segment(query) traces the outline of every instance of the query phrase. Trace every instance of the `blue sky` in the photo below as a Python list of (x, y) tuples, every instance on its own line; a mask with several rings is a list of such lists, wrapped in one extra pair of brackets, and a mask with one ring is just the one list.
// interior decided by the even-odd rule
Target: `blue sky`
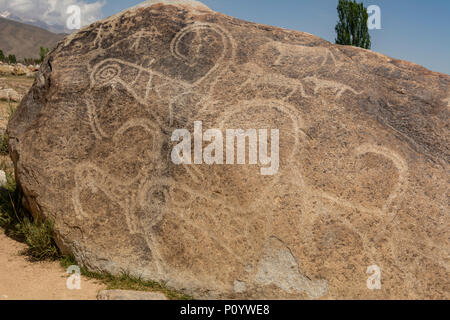
[[(424, 66), (432, 70), (450, 74), (450, 0), (364, 0), (365, 5), (377, 5), (381, 8), (382, 20), (382, 30), (371, 30), (372, 42), (372, 50), (382, 53), (395, 58), (407, 60)], [(212, 9), (245, 20), (297, 30), (308, 32), (333, 42), (335, 38), (334, 27), (337, 21), (337, 0), (206, 0), (202, 2)], [(139, 0), (108, 0), (103, 10), (105, 15), (110, 15), (140, 2)]]
[[(395, 58), (407, 60), (424, 66), (432, 70), (450, 74), (450, 0), (363, 0), (366, 6), (377, 5), (381, 8), (382, 20), (382, 30), (372, 30), (372, 50), (382, 53)], [(336, 8), (338, 0), (203, 0), (201, 1), (214, 10), (245, 20), (307, 32), (321, 37), (334, 43), (335, 35), (334, 28), (337, 21), (337, 15)], [(65, 24), (67, 7), (72, 4), (78, 4), (82, 9), (82, 19), (84, 24), (109, 16), (141, 2), (141, 0), (0, 0), (0, 15), (5, 12), (14, 14), (26, 20), (37, 19), (50, 24)]]
[[(365, 5), (377, 5), (381, 8), (382, 30), (371, 30), (372, 42), (372, 50), (382, 53), (395, 58), (407, 60), (424, 66), (432, 70), (450, 74), (450, 0), (364, 0)], [(245, 20), (297, 30), (308, 32), (333, 42), (335, 38), (334, 27), (337, 21), (337, 0), (206, 0), (202, 2), (212, 9)], [(104, 15), (108, 16), (142, 1), (136, 0), (108, 0), (103, 10)]]

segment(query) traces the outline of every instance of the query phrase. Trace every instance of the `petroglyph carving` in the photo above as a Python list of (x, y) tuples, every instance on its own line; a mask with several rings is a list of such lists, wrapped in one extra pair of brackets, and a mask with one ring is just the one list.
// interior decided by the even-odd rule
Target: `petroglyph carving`
[[(243, 87), (249, 83), (256, 85), (265, 83), (282, 87), (289, 87), (291, 92), (285, 96), (284, 100), (288, 101), (291, 96), (296, 92), (300, 92), (301, 96), (307, 98), (312, 97), (305, 92), (305, 85), (313, 86), (314, 97), (323, 90), (329, 90), (336, 96), (336, 100), (340, 99), (345, 92), (349, 92), (359, 96), (363, 91), (358, 91), (346, 84), (333, 80), (324, 79), (317, 73), (323, 66), (328, 73), (338, 72), (342, 64), (335, 57), (335, 55), (331, 49), (320, 47), (311, 47), (299, 45), (293, 45), (277, 42), (269, 42), (261, 47), (256, 55), (260, 58), (254, 63), (249, 63), (244, 70), (249, 69), (249, 80), (245, 82), (242, 86)], [(277, 52), (277, 56), (276, 61), (266, 56), (273, 56), (273, 52)], [(294, 76), (292, 69), (299, 71)]]
[(358, 156), (369, 153), (372, 153), (381, 155), (392, 161), (397, 169), (399, 174), (398, 180), (395, 188), (389, 196), (382, 209), (385, 214), (389, 214), (388, 210), (390, 209), (395, 199), (400, 197), (405, 191), (407, 187), (408, 179), (408, 166), (405, 160), (398, 154), (394, 151), (385, 147), (375, 145), (365, 144), (358, 147), (355, 151), (355, 155)]
[[(216, 79), (221, 71), (225, 70), (227, 65), (234, 58), (234, 43), (229, 33), (214, 25), (205, 23), (197, 23), (183, 29), (175, 36), (170, 45), (170, 52), (175, 59), (182, 62), (187, 66), (195, 69), (199, 61), (204, 62), (205, 58), (212, 60), (207, 55), (211, 47), (219, 47), (220, 54), (211, 61), (209, 70), (205, 73), (202, 69), (195, 79), (183, 79), (175, 74), (171, 76), (153, 67), (156, 63), (156, 58), (146, 63), (145, 67), (126, 61), (114, 58), (106, 59), (94, 66), (91, 75), (91, 89), (109, 85), (114, 88), (119, 85), (126, 89), (140, 104), (147, 106), (149, 102), (149, 96), (153, 93), (162, 98), (170, 97), (168, 104), (169, 124), (173, 124), (174, 106), (187, 95), (202, 96), (207, 100), (210, 95), (210, 86), (215, 83)], [(135, 43), (143, 37), (148, 36), (147, 31), (140, 34)], [(150, 36), (152, 39), (160, 33), (153, 29)], [(87, 102), (90, 106), (90, 111), (95, 113), (93, 103)], [(166, 120), (160, 117), (156, 120), (162, 125)], [(188, 52), (183, 52), (182, 47), (189, 47)], [(96, 119), (96, 115), (91, 115), (92, 119)]]
[(399, 198), (407, 188), (408, 167), (406, 161), (394, 151), (387, 148), (375, 145), (363, 144), (355, 149), (354, 154), (357, 157), (368, 153), (372, 153), (380, 155), (392, 161), (398, 171), (399, 176), (395, 188), (391, 192), (388, 198), (385, 202), (382, 208), (372, 208), (353, 203), (344, 199), (340, 199), (332, 194), (315, 189), (314, 192), (321, 194), (325, 198), (350, 208), (373, 214), (376, 214), (385, 219), (386, 223), (395, 213), (390, 211), (390, 210), (395, 199)]
[[(179, 32), (172, 41), (170, 47), (171, 53), (175, 58), (184, 62), (191, 67), (195, 67), (202, 59), (211, 59), (208, 55), (208, 48), (216, 46), (220, 46), (221, 50), (219, 56), (216, 58), (212, 67), (206, 74), (195, 82), (194, 81), (194, 86), (203, 82), (211, 76), (221, 69), (225, 67), (227, 63), (231, 62), (234, 58), (234, 48), (235, 44), (230, 33), (219, 27), (211, 24), (203, 23), (198, 23), (187, 27)], [(185, 40), (190, 35), (194, 37), (187, 53), (183, 53), (180, 47), (181, 47)]]
[(340, 82), (326, 80), (313, 77), (307, 77), (303, 79), (303, 80), (307, 82), (311, 82), (315, 85), (314, 90), (314, 94), (317, 95), (317, 93), (321, 90), (330, 90), (336, 95), (336, 99), (340, 99), (343, 93), (347, 92), (348, 91), (356, 95), (358, 95), (362, 94), (362, 92), (358, 92), (352, 88), (350, 86), (339, 83)]
[(159, 37), (163, 35), (158, 31), (158, 29), (157, 28), (153, 26), (150, 31), (138, 31), (137, 33), (133, 34), (133, 38), (137, 39), (136, 40), (131, 47), (131, 49), (135, 49), (137, 52), (139, 49), (141, 41), (147, 39), (153, 42), (154, 41)]
[(330, 67), (330, 66), (339, 68), (340, 64), (336, 58), (334, 53), (330, 49), (322, 47), (312, 47), (300, 45), (296, 45), (272, 41), (263, 46), (260, 50), (259, 56), (260, 55), (264, 56), (264, 53), (271, 52), (276, 52), (276, 60), (268, 61), (261, 60), (264, 62), (271, 62), (273, 67), (282, 67), (299, 66), (306, 71), (311, 71), (316, 72), (321, 68), (325, 66)]
[(302, 80), (287, 77), (280, 73), (271, 72), (270, 70), (265, 70), (260, 66), (254, 63), (247, 63), (241, 67), (241, 72), (245, 74), (247, 78), (239, 87), (239, 92), (244, 92), (250, 89), (257, 94), (262, 95), (266, 93), (268, 86), (272, 86), (277, 87), (280, 92), (283, 89), (288, 89), (288, 92), (282, 97), (279, 99), (287, 102), (295, 93), (299, 92), (302, 97), (309, 98), (312, 96), (306, 94)]
[[(244, 115), (253, 113), (249, 111), (256, 111), (262, 114), (275, 110), (278, 114), (278, 119), (271, 119), (267, 117), (259, 121), (262, 122), (257, 124), (261, 126), (266, 126), (267, 129), (278, 127), (279, 129), (280, 124), (286, 125), (289, 127), (283, 129), (284, 139), (289, 140), (293, 147), (289, 151), (289, 155), (283, 161), (289, 163), (298, 151), (300, 147), (300, 140), (306, 138), (306, 134), (304, 133), (305, 125), (302, 119), (298, 115), (294, 106), (282, 101), (277, 100), (259, 99), (255, 99), (250, 101), (241, 101), (240, 104), (232, 108), (227, 109), (219, 124), (219, 128), (222, 130), (229, 128), (231, 122), (240, 122), (236, 119), (243, 119), (240, 121), (244, 122)], [(283, 119), (289, 122), (287, 125), (279, 120)], [(277, 120), (281, 122), (277, 124)], [(253, 123), (254, 126), (257, 123)]]

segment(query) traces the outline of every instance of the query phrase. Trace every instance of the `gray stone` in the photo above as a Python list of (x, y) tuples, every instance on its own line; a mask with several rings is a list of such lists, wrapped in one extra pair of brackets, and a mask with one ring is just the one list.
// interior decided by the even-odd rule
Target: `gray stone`
[(0, 170), (0, 187), (4, 187), (7, 186), (7, 178), (6, 173), (2, 170)]
[(6, 101), (17, 102), (21, 102), (19, 101), (23, 98), (13, 89), (9, 88), (5, 89), (0, 89), (0, 100)]
[(98, 300), (168, 300), (164, 294), (157, 292), (143, 292), (139, 291), (121, 290), (104, 290), (99, 293), (97, 297)]

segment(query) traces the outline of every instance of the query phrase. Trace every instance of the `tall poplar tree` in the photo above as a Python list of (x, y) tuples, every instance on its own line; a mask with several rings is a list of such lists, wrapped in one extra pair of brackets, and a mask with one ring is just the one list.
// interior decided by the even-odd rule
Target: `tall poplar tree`
[(336, 44), (356, 46), (367, 49), (371, 49), (371, 41), (368, 26), (368, 16), (367, 9), (363, 3), (357, 3), (356, 0), (339, 0), (337, 9), (339, 18), (339, 21), (335, 28), (337, 36), (335, 40)]

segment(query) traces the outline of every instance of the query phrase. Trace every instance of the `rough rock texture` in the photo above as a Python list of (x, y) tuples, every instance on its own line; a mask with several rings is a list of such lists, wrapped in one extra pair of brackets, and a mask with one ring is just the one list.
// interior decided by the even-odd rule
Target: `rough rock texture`
[(156, 292), (144, 292), (124, 290), (105, 290), (98, 293), (97, 300), (118, 300), (116, 301), (133, 300), (146, 301), (155, 300), (159, 301), (164, 300), (168, 300), (164, 294)]
[[(33, 88), (24, 99), (9, 125), (10, 147), (18, 180), (27, 198), (26, 205), (36, 215), (54, 219), (59, 245), (88, 267), (118, 273), (124, 270), (147, 279), (162, 281), (197, 298), (320, 298), (324, 299), (363, 298), (450, 298), (449, 277), (449, 92), (450, 76), (355, 47), (337, 46), (309, 34), (245, 22), (211, 11), (198, 3), (157, 4), (153, 1), (85, 28), (61, 42), (43, 64)], [(202, 121), (204, 129), (280, 129), (280, 171), (274, 176), (261, 176), (259, 165), (176, 165), (171, 162), (172, 132), (183, 127), (192, 132), (194, 121)], [(381, 268), (382, 290), (368, 290), (366, 269), (374, 264)]]

